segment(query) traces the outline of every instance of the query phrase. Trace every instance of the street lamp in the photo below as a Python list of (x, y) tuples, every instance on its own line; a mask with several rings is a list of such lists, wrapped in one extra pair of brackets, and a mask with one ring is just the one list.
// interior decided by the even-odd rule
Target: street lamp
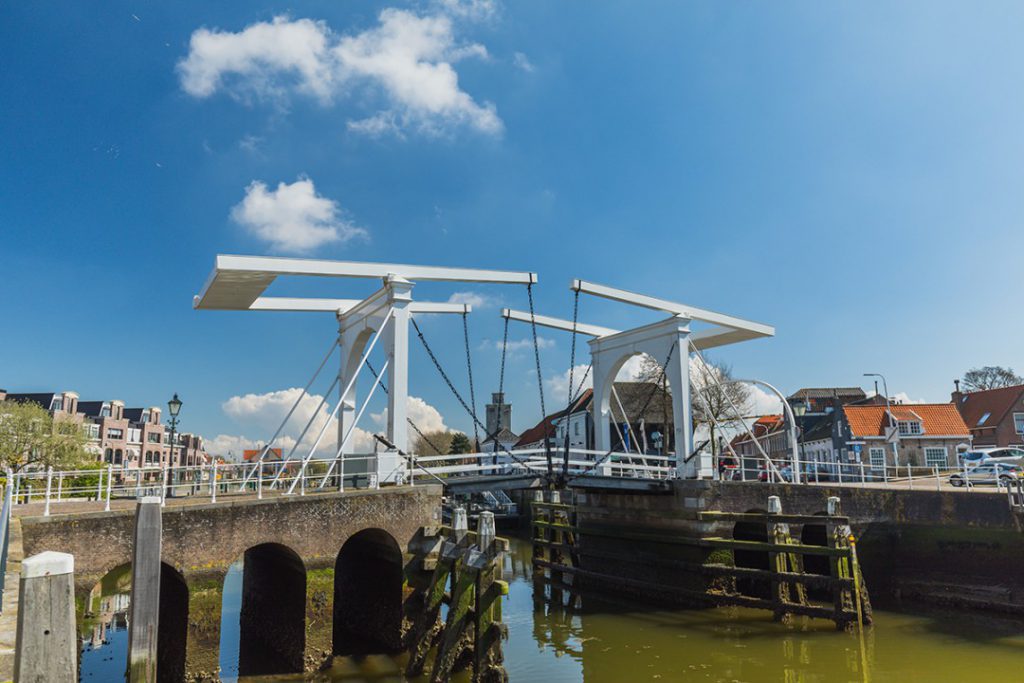
[(883, 391), (885, 395), (886, 406), (889, 419), (890, 435), (893, 439), (892, 443), (894, 456), (894, 465), (899, 467), (898, 456), (897, 439), (895, 431), (896, 427), (892, 413), (887, 385), (885, 377), (879, 373), (863, 373), (867, 377), (876, 377), (881, 379), (883, 384)]
[(173, 463), (176, 428), (178, 424), (178, 415), (182, 406), (182, 402), (178, 397), (177, 393), (174, 393), (172, 399), (168, 401), (168, 409), (171, 417), (169, 422), (171, 427), (170, 439), (169, 462), (169, 466), (173, 468)]

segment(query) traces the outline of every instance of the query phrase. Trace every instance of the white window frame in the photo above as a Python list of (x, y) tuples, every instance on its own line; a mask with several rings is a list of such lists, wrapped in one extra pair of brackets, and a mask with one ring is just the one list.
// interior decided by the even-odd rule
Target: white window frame
[[(948, 467), (949, 462), (948, 457), (948, 449), (945, 447), (925, 447), (923, 451), (925, 459), (925, 466), (932, 467), (939, 465), (942, 467)], [(938, 451), (942, 451), (942, 457), (943, 459), (941, 464), (936, 462), (931, 462), (929, 452), (933, 452)]]
[(883, 447), (869, 447), (869, 458), (872, 471), (873, 470), (881, 470), (885, 467), (886, 461), (886, 449)]
[(1015, 432), (1020, 435), (1024, 435), (1024, 413), (1018, 412), (1014, 412), (1013, 416)]
[[(900, 420), (897, 424), (899, 436), (920, 436), (923, 432), (923, 426), (919, 420)], [(914, 428), (916, 424), (916, 432)]]

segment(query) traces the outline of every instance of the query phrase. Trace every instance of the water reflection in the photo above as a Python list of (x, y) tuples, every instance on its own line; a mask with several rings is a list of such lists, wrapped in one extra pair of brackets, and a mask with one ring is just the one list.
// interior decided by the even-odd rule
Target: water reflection
[[(754, 683), (860, 683), (894, 681), (909, 683), (1008, 681), (1023, 680), (1020, 665), (1024, 651), (1024, 625), (1020, 620), (936, 611), (913, 614), (876, 608), (874, 625), (863, 637), (835, 631), (831, 621), (798, 619), (789, 624), (775, 623), (767, 612), (735, 608), (704, 610), (656, 609), (629, 601), (602, 600), (585, 593), (581, 597), (569, 588), (535, 581), (528, 542), (514, 539), (504, 565), (511, 589), (502, 606), (510, 637), (504, 645), (505, 665), (512, 683), (616, 683), (638, 681), (712, 681)], [(90, 615), (83, 626), (82, 681), (119, 681), (123, 675), (127, 640), (128, 585), (123, 577), (107, 580), (89, 602)], [(221, 627), (220, 662), (224, 681), (237, 681), (242, 562), (233, 565), (225, 580)], [(368, 657), (335, 657), (331, 670), (320, 675), (317, 681), (401, 681), (406, 657), (376, 655)], [(243, 677), (241, 681), (299, 681), (302, 675), (277, 677)]]
[(90, 592), (86, 600), (80, 624), (81, 652), (80, 681), (122, 681), (125, 677), (128, 645), (128, 616), (131, 580), (130, 567), (126, 565), (110, 572)]

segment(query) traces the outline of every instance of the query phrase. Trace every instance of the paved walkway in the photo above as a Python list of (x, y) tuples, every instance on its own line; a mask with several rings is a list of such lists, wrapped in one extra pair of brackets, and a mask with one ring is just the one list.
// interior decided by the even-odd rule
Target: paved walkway
[(20, 580), (21, 563), (24, 556), (21, 526), (19, 519), (11, 519), (9, 530), (10, 536), (8, 562), (3, 594), (3, 609), (0, 615), (0, 681), (9, 681), (13, 678)]

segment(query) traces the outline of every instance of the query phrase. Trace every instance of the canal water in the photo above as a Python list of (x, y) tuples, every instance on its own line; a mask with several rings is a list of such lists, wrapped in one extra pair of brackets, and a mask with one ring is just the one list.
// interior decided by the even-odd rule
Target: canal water
[[(801, 619), (787, 625), (775, 623), (767, 612), (736, 608), (700, 610), (658, 609), (582, 596), (576, 610), (557, 608), (535, 590), (530, 564), (530, 543), (512, 538), (512, 551), (505, 562), (511, 589), (502, 607), (510, 638), (504, 643), (505, 665), (512, 683), (601, 683), (703, 681), (730, 683), (851, 683), (882, 682), (915, 683), (1024, 681), (1024, 621), (926, 609), (876, 609), (875, 624), (862, 635), (836, 632), (830, 621)], [(106, 578), (90, 599), (92, 616), (82, 624), (82, 682), (122, 681), (127, 647), (127, 609), (129, 588), (125, 574)], [(236, 681), (241, 570), (240, 562), (229, 574), (224, 591), (221, 656), (223, 681)], [(378, 657), (337, 659), (331, 674), (318, 676), (315, 681), (400, 681), (404, 658)], [(247, 677), (241, 681), (302, 681), (303, 676)]]

